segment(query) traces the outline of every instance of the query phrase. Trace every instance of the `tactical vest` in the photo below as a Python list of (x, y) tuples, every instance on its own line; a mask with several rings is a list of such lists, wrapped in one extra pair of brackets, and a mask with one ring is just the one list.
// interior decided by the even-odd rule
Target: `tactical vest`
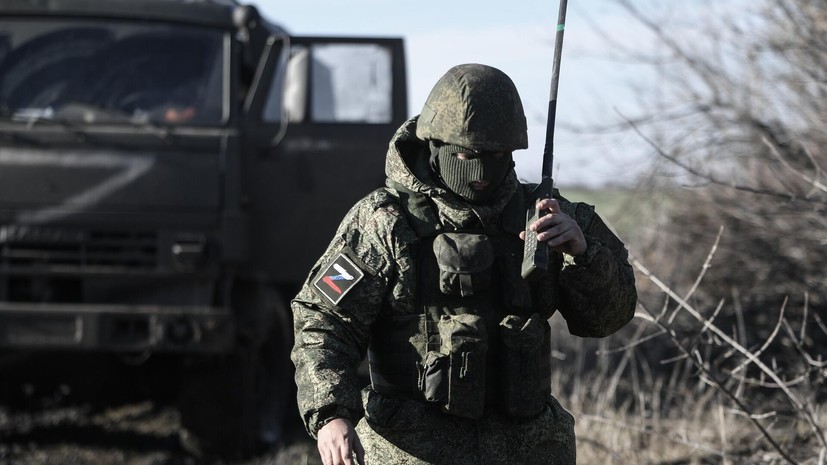
[[(522, 213), (522, 205), (508, 205), (498, 225), (484, 229), (449, 230), (439, 222), (435, 207), (429, 197), (394, 186), (389, 191), (398, 201), (419, 241), (412, 247), (416, 256), (416, 314), (383, 316), (373, 325), (369, 353), (370, 376), (373, 389), (381, 394), (433, 403), (447, 413), (468, 418), (480, 418), (485, 410), (496, 410), (513, 417), (531, 417), (541, 412), (550, 393), (550, 360), (549, 325), (532, 311), (530, 286), (520, 276), (523, 245), (517, 234), (525, 226), (520, 217), (506, 214), (516, 208)], [(512, 202), (523, 204), (522, 196), (516, 195)]]

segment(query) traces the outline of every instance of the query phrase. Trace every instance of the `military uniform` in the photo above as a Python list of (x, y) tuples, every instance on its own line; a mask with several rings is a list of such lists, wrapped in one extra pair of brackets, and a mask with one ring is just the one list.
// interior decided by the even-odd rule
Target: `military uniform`
[[(603, 337), (616, 331), (632, 318), (636, 301), (634, 279), (624, 246), (605, 226), (591, 206), (559, 199), (561, 210), (577, 222), (588, 244), (585, 252), (573, 258), (554, 252), (551, 269), (530, 283), (521, 278), (522, 242), (518, 235), (525, 227), (525, 211), (533, 202), (530, 186), (520, 185), (511, 166), (482, 202), (470, 202), (446, 188), (430, 163), (436, 152), (426, 133), (440, 118), (461, 119), (463, 115), (443, 112), (444, 94), (399, 129), (390, 144), (386, 163), (387, 187), (375, 191), (358, 202), (344, 218), (331, 243), (292, 303), (296, 339), (292, 357), (296, 367), (299, 407), (309, 433), (315, 437), (321, 427), (335, 417), (352, 420), (371, 464), (575, 464), (574, 420), (549, 393), (548, 318), (560, 310), (572, 334), (585, 337)], [(464, 131), (440, 137), (462, 147), (491, 146), (490, 135), (468, 138), (468, 124)], [(356, 369), (370, 351), (371, 386), (361, 391)], [(509, 151), (524, 145), (525, 119), (516, 123), (518, 141), (500, 149)], [(500, 127), (523, 114), (518, 100), (514, 115), (506, 115)], [(466, 92), (453, 92), (448, 100), (466, 98)], [(486, 96), (499, 91), (485, 88)]]

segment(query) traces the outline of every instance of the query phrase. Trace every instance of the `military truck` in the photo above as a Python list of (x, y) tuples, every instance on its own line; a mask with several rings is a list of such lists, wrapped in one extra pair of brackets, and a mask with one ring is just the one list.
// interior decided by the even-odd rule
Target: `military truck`
[[(199, 450), (226, 456), (250, 455), (261, 445), (278, 441), (283, 423), (294, 415), (290, 351), (292, 332), (288, 302), (332, 236), (339, 221), (355, 201), (383, 183), (384, 154), (391, 135), (407, 116), (403, 44), (400, 38), (296, 37), (263, 17), (254, 6), (225, 0), (5, 0), (0, 5), (0, 364), (5, 375), (13, 365), (44, 376), (85, 369), (92, 360), (117, 360), (130, 370), (160, 359), (176, 367), (161, 379), (141, 379), (136, 385), (175, 382), (184, 431)], [(101, 377), (84, 372), (89, 384)]]

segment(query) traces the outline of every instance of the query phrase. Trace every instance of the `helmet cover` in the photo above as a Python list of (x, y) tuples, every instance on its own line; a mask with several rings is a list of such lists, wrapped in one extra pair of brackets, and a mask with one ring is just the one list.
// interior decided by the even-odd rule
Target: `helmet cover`
[(438, 80), (426, 101), (418, 120), (416, 134), (419, 139), (436, 141), (468, 148), (480, 152), (507, 152), (528, 148), (527, 125), (521, 100), (514, 84), (506, 74), (496, 68), (479, 64), (464, 64), (453, 67)]

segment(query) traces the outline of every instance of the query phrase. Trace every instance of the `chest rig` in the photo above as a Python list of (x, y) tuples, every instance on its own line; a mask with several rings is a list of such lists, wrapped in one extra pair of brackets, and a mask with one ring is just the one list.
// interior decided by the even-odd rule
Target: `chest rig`
[[(497, 224), (459, 229), (450, 228), (440, 222), (433, 201), (424, 195), (398, 188), (390, 191), (397, 200), (419, 240), (412, 247), (416, 265), (415, 314), (397, 315), (385, 310), (372, 328), (369, 362), (373, 390), (386, 395), (437, 404), (445, 413), (470, 418), (478, 418), (487, 410), (493, 409), (514, 417), (530, 417), (541, 411), (550, 392), (549, 325), (533, 313), (530, 286), (520, 277), (523, 243), (518, 234), (524, 226), (522, 205), (508, 205)], [(516, 196), (511, 202), (522, 203), (522, 196)]]

